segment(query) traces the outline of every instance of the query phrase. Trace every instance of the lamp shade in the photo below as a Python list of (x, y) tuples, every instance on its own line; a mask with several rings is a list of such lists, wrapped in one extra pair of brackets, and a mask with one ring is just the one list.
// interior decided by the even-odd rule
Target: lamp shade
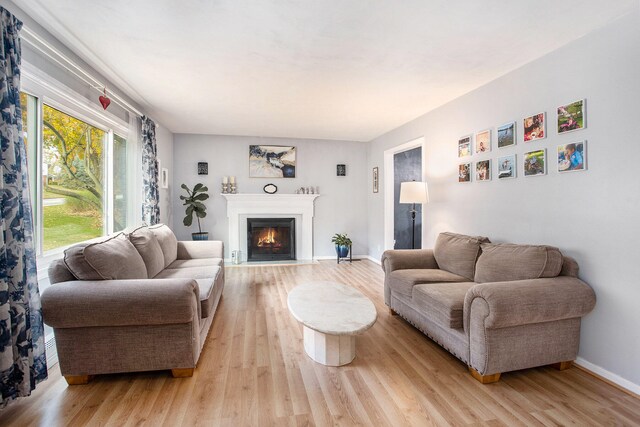
[(410, 182), (402, 182), (400, 190), (400, 203), (413, 203), (422, 204), (427, 203), (429, 199), (428, 194), (427, 184), (424, 182), (419, 182), (414, 181)]

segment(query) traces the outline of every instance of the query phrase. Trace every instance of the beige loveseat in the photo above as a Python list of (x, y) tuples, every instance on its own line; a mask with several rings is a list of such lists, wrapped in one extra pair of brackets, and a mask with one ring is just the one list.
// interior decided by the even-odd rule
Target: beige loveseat
[(77, 245), (66, 250), (63, 259), (55, 261), (49, 266), (49, 277), (52, 285), (42, 293), (43, 321), (54, 329), (60, 369), (69, 384), (86, 383), (96, 374), (160, 370), (171, 370), (174, 376), (192, 376), (224, 288), (223, 244), (219, 241), (178, 241), (172, 231), (165, 225), (138, 228), (131, 233), (120, 233), (98, 241)]
[(501, 373), (538, 366), (553, 365), (560, 369), (568, 368), (578, 353), (581, 317), (592, 311), (595, 304), (595, 294), (589, 286), (578, 278), (578, 265), (572, 258), (563, 256), (557, 248), (546, 246), (491, 244), (487, 238), (467, 236), (451, 233), (443, 233), (438, 236), (434, 249), (414, 250), (389, 250), (382, 255), (382, 266), (385, 272), (384, 297), (393, 314), (397, 313), (466, 364), (475, 378), (484, 383), (498, 381)]

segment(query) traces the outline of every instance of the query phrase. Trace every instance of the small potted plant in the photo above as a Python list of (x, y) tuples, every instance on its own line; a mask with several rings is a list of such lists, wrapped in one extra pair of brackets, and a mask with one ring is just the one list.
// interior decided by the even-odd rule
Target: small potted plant
[(194, 186), (193, 190), (190, 190), (184, 183), (180, 187), (185, 190), (188, 196), (181, 195), (180, 199), (184, 201), (183, 205), (187, 207), (185, 211), (186, 216), (183, 220), (183, 224), (188, 227), (192, 225), (194, 215), (195, 215), (198, 223), (198, 232), (192, 233), (192, 240), (208, 240), (208, 232), (203, 232), (201, 228), (200, 219), (206, 217), (206, 207), (202, 202), (208, 199), (209, 195), (207, 194), (208, 188), (200, 182)]
[(345, 258), (349, 253), (350, 248), (352, 244), (352, 240), (345, 234), (335, 234), (331, 240), (335, 245), (336, 253), (339, 258)]

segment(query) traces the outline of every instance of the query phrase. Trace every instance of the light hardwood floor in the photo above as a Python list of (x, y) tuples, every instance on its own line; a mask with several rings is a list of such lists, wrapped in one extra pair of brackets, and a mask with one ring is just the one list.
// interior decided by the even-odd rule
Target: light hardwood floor
[[(227, 268), (227, 280), (223, 298), (195, 373), (191, 378), (171, 378), (168, 372), (99, 376), (86, 386), (67, 386), (57, 367), (51, 369), (50, 378), (39, 386), (32, 396), (12, 404), (0, 413), (0, 426), (158, 425), (253, 425), (436, 425), (640, 425), (640, 400), (617, 389), (576, 368), (560, 372), (546, 367), (504, 374), (498, 383), (484, 386), (470, 376), (466, 366), (398, 317), (391, 317), (383, 301), (382, 272), (379, 266), (369, 261), (339, 264), (327, 261), (315, 265), (240, 267)], [(319, 365), (307, 357), (303, 349), (301, 325), (287, 312), (286, 293), (297, 284), (312, 280), (332, 280), (356, 287), (375, 302), (379, 317), (376, 324), (357, 339), (357, 356), (351, 364), (337, 368)]]

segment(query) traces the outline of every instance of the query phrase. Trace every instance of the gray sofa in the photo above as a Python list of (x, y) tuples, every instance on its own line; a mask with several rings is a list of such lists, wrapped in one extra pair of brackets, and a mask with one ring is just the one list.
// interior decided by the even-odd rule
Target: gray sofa
[(544, 365), (553, 365), (561, 370), (570, 367), (578, 352), (581, 318), (592, 310), (595, 304), (595, 294), (589, 286), (578, 278), (578, 265), (572, 258), (563, 256), (557, 248), (547, 246), (492, 244), (487, 238), (461, 235), (453, 233), (442, 233), (438, 237), (433, 250), (389, 250), (382, 255), (382, 266), (385, 273), (384, 292), (385, 302), (394, 314), (398, 314), (465, 363), (474, 377), (483, 383), (498, 382), (501, 373)]
[(165, 225), (139, 228), (130, 233), (121, 233), (67, 249), (63, 259), (55, 261), (49, 266), (49, 277), (52, 285), (42, 293), (42, 305), (44, 322), (53, 328), (61, 371), (69, 384), (84, 384), (97, 374), (160, 370), (171, 370), (175, 377), (192, 376), (223, 291), (224, 279), (223, 244), (219, 241), (178, 241), (172, 231)]

